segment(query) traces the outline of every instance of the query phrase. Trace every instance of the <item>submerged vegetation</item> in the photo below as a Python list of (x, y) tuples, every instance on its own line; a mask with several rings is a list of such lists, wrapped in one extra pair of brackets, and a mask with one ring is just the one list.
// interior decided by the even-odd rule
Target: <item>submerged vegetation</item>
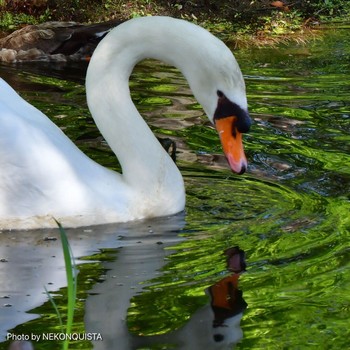
[(126, 19), (139, 16), (154, 15), (169, 15), (190, 20), (198, 23), (216, 33), (225, 32), (229, 39), (235, 41), (236, 45), (252, 44), (252, 38), (257, 43), (272, 43), (277, 40), (281, 41), (295, 37), (299, 40), (303, 41), (302, 37), (305, 33), (306, 29), (322, 21), (327, 21), (337, 19), (348, 19), (350, 14), (350, 3), (339, 0), (292, 1), (250, 0), (224, 0), (220, 1), (214, 0), (189, 1), (175, 0), (159, 0), (155, 1), (145, 0), (129, 1), (107, 0), (0, 0), (0, 29), (4, 31), (10, 31), (27, 24), (34, 24), (54, 20), (62, 21), (97, 22), (113, 19)]

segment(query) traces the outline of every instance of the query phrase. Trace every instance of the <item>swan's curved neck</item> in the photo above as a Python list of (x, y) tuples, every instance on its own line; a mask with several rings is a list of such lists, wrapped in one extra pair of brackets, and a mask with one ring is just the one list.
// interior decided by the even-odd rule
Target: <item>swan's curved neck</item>
[[(157, 25), (149, 26), (145, 29), (145, 22), (147, 18), (128, 21), (109, 33), (96, 49), (89, 65), (86, 82), (88, 104), (93, 117), (101, 132), (112, 149), (117, 156), (122, 167), (123, 177), (129, 184), (136, 188), (141, 185), (143, 189), (147, 188), (154, 193), (160, 190), (153, 185), (162, 183), (164, 187), (173, 188), (176, 192), (176, 186), (183, 187), (183, 182), (180, 174), (176, 166), (153, 135), (132, 102), (129, 89), (129, 78), (133, 68), (141, 60), (147, 58), (154, 58), (176, 66), (186, 75), (191, 68), (188, 64), (183, 67), (181, 63), (187, 61), (191, 50), (191, 41), (186, 41), (186, 31), (182, 27), (169, 29), (169, 18), (165, 21), (160, 17)], [(178, 21), (174, 20), (174, 25), (178, 25)], [(192, 68), (195, 69), (195, 63)]]
[[(121, 165), (124, 180), (134, 189), (140, 189), (155, 195), (165, 189), (179, 186), (179, 191), (183, 191), (183, 184), (181, 176), (175, 164), (164, 150), (138, 112), (131, 99), (129, 87), (129, 77), (135, 65), (144, 58), (154, 58), (177, 65), (176, 62), (171, 62), (171, 58), (168, 53), (169, 46), (163, 31), (169, 31), (168, 24), (166, 28), (153, 30), (145, 23), (139, 19), (136, 25), (133, 21), (129, 21), (119, 26), (106, 37), (96, 49), (89, 65), (86, 81), (87, 97), (90, 111), (98, 127), (106, 140), (116, 155)], [(181, 33), (177, 39), (181, 40)], [(162, 37), (164, 42), (159, 42)]]

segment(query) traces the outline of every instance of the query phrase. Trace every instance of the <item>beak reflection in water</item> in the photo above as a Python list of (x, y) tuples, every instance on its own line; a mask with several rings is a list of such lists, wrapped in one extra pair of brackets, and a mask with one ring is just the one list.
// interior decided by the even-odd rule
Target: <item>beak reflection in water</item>
[(213, 326), (213, 340), (217, 343), (222, 343), (226, 346), (232, 346), (237, 344), (242, 339), (243, 335), (240, 325), (240, 321), (247, 306), (247, 304), (243, 298), (243, 294), (241, 290), (238, 289), (238, 281), (241, 273), (245, 271), (246, 267), (245, 258), (245, 252), (237, 246), (225, 250), (225, 254), (227, 259), (227, 267), (231, 274), (208, 288), (208, 293), (211, 299), (211, 308), (214, 315)]

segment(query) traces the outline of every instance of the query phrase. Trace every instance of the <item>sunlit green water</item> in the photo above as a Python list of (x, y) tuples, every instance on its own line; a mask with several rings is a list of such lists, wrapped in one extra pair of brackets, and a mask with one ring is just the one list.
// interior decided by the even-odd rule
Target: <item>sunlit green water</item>
[[(350, 300), (349, 244), (350, 136), (350, 42), (348, 29), (328, 32), (324, 41), (317, 40), (302, 47), (293, 44), (272, 48), (241, 50), (236, 55), (246, 79), (250, 112), (255, 122), (250, 133), (245, 136), (245, 146), (250, 165), (247, 175), (239, 177), (230, 173), (223, 162), (217, 134), (210, 126), (177, 70), (150, 62), (138, 68), (131, 83), (134, 101), (157, 134), (174, 138), (179, 144), (178, 164), (185, 178), (187, 195), (186, 224), (178, 233), (186, 240), (166, 248), (170, 252), (160, 275), (151, 281), (144, 291), (133, 298), (128, 317), (129, 329), (135, 334), (151, 335), (164, 333), (182, 326), (194, 312), (208, 301), (203, 290), (227, 273), (222, 251), (237, 244), (246, 251), (248, 269), (239, 281), (247, 307), (241, 325), (245, 335), (238, 349), (344, 349), (350, 346), (349, 322)], [(104, 165), (117, 169), (118, 165), (96, 130), (87, 112), (82, 81), (73, 77), (76, 83), (43, 77), (30, 73), (20, 73), (17, 88), (22, 94), (52, 118), (84, 151)], [(16, 333), (38, 329), (48, 332), (57, 330), (57, 320), (47, 303), (39, 310), (47, 316), (17, 327)], [(86, 264), (82, 270), (80, 291), (82, 300), (103, 271), (103, 265)], [(77, 317), (77, 328), (83, 329), (83, 302)], [(37, 349), (54, 348), (52, 343), (37, 344)], [(72, 348), (89, 348), (87, 344), (74, 343)], [(118, 259), (117, 251), (108, 252), (108, 258)], [(11, 75), (21, 72), (20, 68), (9, 71)], [(64, 298), (57, 295), (57, 300), (64, 305)], [(1, 74), (8, 68), (0, 67)]]

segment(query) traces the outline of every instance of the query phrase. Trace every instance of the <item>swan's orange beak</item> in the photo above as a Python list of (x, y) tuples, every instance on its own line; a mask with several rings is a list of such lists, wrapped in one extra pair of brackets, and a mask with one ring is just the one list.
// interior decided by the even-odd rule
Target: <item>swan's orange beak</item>
[(237, 117), (233, 116), (229, 116), (215, 120), (215, 127), (219, 134), (224, 153), (226, 157), (230, 167), (233, 171), (239, 174), (243, 174), (247, 168), (247, 160), (244, 152), (242, 138), (242, 133), (238, 131), (237, 126)]

